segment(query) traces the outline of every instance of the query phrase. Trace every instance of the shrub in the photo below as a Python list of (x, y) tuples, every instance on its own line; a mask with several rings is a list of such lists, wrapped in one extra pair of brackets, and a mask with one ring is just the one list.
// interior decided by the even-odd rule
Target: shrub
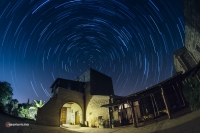
[(192, 77), (188, 83), (186, 84), (185, 85), (183, 89), (184, 94), (186, 98), (186, 99), (190, 105), (191, 109), (193, 110), (197, 110), (200, 106), (200, 84), (196, 78)]

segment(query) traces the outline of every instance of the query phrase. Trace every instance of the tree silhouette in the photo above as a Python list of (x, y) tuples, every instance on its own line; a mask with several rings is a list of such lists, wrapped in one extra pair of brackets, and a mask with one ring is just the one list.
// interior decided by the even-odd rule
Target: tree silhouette
[(0, 109), (4, 111), (7, 104), (11, 101), (13, 93), (12, 90), (13, 92), (13, 90), (11, 86), (8, 82), (1, 82), (0, 80)]

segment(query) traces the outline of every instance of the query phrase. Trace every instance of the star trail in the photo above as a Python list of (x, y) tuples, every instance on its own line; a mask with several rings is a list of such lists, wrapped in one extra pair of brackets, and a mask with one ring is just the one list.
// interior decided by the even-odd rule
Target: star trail
[(123, 96), (139, 91), (158, 83), (172, 76), (173, 68), (173, 53), (184, 45), (185, 33), (182, 7), (181, 0), (82, 0), (17, 0), (13, 1), (9, 0), (0, 0), (0, 80), (9, 82), (12, 86), (15, 98), (22, 102), (26, 102), (28, 98), (47, 101), (50, 97), (50, 87), (56, 78), (74, 79), (90, 67), (107, 75), (112, 78), (115, 94)]

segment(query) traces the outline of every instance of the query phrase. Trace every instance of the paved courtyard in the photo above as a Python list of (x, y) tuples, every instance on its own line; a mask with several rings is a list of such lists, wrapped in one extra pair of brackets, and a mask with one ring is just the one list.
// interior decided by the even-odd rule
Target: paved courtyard
[[(200, 123), (199, 125), (200, 119), (200, 110), (193, 112), (184, 116), (174, 119), (161, 121), (156, 123), (150, 124), (144, 127), (135, 128), (131, 125), (122, 127), (116, 127), (112, 129), (108, 128), (96, 128), (82, 127), (76, 126), (56, 127), (38, 125), (24, 121), (17, 120), (13, 118), (0, 114), (0, 121), (1, 125), (0, 126), (0, 133), (200, 133)], [(5, 127), (5, 122), (7, 122), (8, 121), (12, 123), (29, 123), (29, 126), (23, 126), (9, 127)]]

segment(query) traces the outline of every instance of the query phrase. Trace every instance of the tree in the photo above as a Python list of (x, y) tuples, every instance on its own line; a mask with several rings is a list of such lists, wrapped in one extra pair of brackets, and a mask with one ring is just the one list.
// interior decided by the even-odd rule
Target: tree
[(6, 105), (9, 103), (12, 98), (13, 92), (12, 93), (13, 90), (11, 86), (8, 82), (1, 82), (0, 80), (0, 109), (3, 110), (4, 110)]
[(6, 105), (7, 111), (9, 113), (14, 115), (18, 115), (18, 100), (16, 99), (11, 99), (9, 103)]
[(24, 107), (24, 106), (23, 106), (19, 108), (19, 116), (22, 117), (26, 118), (30, 118), (29, 109), (25, 108)]
[(200, 106), (200, 84), (198, 80), (196, 78), (192, 77), (188, 83), (184, 86), (183, 91), (187, 100), (189, 103), (192, 110), (197, 110)]
[(34, 105), (29, 108), (30, 115), (33, 119), (37, 119), (35, 117), (37, 114), (38, 108), (40, 108), (44, 106), (45, 102), (44, 102), (41, 100), (37, 101), (39, 100), (34, 100), (33, 104), (31, 105)]
[(44, 101), (43, 103), (41, 99), (40, 101), (34, 100), (34, 103), (35, 107), (40, 108), (46, 103)]

